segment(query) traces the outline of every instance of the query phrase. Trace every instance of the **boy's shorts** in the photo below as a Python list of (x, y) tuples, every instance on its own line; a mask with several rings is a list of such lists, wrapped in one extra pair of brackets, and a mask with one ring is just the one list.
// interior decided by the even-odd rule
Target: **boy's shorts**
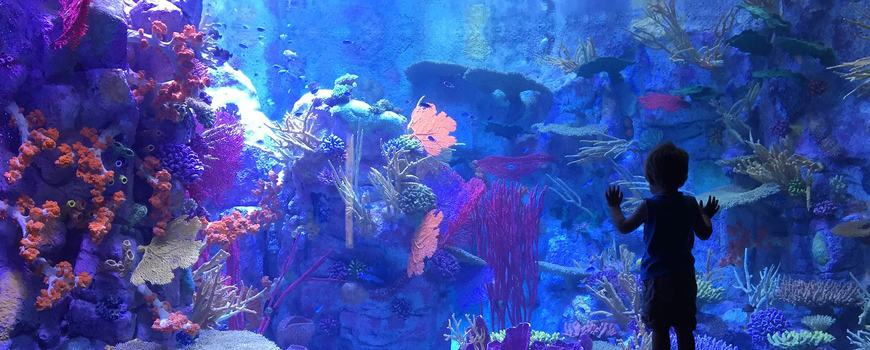
[(652, 278), (643, 281), (643, 293), (641, 317), (648, 330), (661, 329), (667, 329), (671, 327), (695, 330), (697, 323), (696, 315), (697, 311), (696, 301), (697, 287), (695, 275), (671, 275)]

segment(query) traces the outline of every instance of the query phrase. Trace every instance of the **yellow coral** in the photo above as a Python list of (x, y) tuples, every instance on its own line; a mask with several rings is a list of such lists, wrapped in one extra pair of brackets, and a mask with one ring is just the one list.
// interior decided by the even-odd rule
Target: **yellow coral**
[(7, 270), (0, 270), (0, 341), (8, 340), (10, 333), (17, 322), (20, 314), (23, 309), (28, 292), (20, 273)]
[(158, 285), (162, 285), (170, 283), (174, 277), (173, 268), (188, 268), (196, 262), (204, 242), (196, 240), (196, 236), (202, 225), (201, 221), (195, 218), (188, 221), (186, 214), (173, 220), (167, 225), (165, 236), (155, 236), (149, 246), (141, 246), (137, 249), (144, 252), (143, 257), (131, 276), (131, 283), (138, 285), (147, 282)]

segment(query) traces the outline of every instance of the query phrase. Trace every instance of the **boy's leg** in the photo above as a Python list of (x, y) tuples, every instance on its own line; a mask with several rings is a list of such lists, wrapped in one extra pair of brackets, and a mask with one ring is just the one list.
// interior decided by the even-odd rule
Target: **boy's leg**
[[(671, 350), (670, 344), (669, 333), (669, 329), (655, 328), (657, 329), (653, 329), (652, 336), (652, 350)], [(684, 350), (681, 347), (680, 350)]]
[(679, 327), (678, 325), (675, 329), (677, 339), (678, 349), (681, 350), (695, 350), (695, 341), (692, 329), (688, 327)]

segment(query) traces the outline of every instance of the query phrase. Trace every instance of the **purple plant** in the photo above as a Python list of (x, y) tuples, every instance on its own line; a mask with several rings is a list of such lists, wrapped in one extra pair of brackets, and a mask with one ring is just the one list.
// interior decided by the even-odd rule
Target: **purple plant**
[(813, 213), (818, 216), (823, 216), (821, 217), (829, 216), (835, 214), (838, 209), (837, 205), (833, 201), (829, 200), (825, 200), (816, 204), (813, 209)]
[(782, 311), (774, 308), (770, 308), (757, 311), (750, 316), (750, 320), (747, 326), (747, 333), (750, 335), (753, 342), (757, 348), (769, 348), (770, 346), (767, 340), (767, 335), (786, 330), (792, 325), (786, 319)]
[(771, 133), (780, 137), (785, 137), (791, 133), (791, 126), (787, 120), (778, 120), (768, 128)]
[(340, 329), (340, 325), (339, 320), (333, 317), (325, 317), (320, 320), (319, 325), (320, 330), (326, 335), (331, 336), (337, 335)]
[(161, 146), (158, 150), (158, 156), (164, 169), (166, 169), (171, 174), (173, 179), (177, 179), (184, 184), (191, 184), (199, 180), (202, 175), (204, 170), (204, 166), (197, 153), (192, 150), (188, 145), (177, 143), (168, 143)]
[(411, 312), (411, 306), (409, 302), (405, 299), (401, 298), (397, 298), (392, 301), (391, 305), (391, 309), (392, 313), (398, 317), (403, 320), (407, 320), (410, 316)]
[(442, 250), (437, 250), (429, 260), (429, 266), (442, 278), (447, 281), (454, 281), (460, 269), (459, 263), (453, 255)]
[(221, 109), (216, 112), (216, 118), (214, 126), (207, 130), (203, 130), (192, 138), (190, 148), (198, 154), (205, 168), (199, 182), (187, 187), (188, 192), (192, 198), (200, 202), (209, 198), (219, 203), (225, 192), (236, 185), (236, 174), (242, 168), (239, 159), (244, 148), (244, 128), (232, 112), (237, 108), (233, 105), (228, 105), (225, 109)]
[[(696, 334), (695, 337), (695, 349), (700, 350), (739, 350), (736, 346), (732, 345), (721, 340), (704, 335)], [(671, 330), (670, 338), (671, 344), (671, 348), (677, 349), (677, 343), (676, 334)], [(767, 343), (766, 339), (764, 343)]]

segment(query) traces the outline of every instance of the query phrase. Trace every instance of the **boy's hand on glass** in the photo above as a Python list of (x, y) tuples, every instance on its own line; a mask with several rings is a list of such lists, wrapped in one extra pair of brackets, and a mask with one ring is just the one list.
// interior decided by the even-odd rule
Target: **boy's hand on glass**
[(703, 199), (699, 201), (699, 205), (701, 208), (703, 214), (710, 218), (711, 218), (718, 212), (720, 208), (718, 199), (712, 196), (708, 196), (708, 200), (705, 206)]
[(609, 207), (619, 207), (624, 198), (623, 194), (618, 186), (614, 185), (610, 185), (606, 191), (605, 196)]

